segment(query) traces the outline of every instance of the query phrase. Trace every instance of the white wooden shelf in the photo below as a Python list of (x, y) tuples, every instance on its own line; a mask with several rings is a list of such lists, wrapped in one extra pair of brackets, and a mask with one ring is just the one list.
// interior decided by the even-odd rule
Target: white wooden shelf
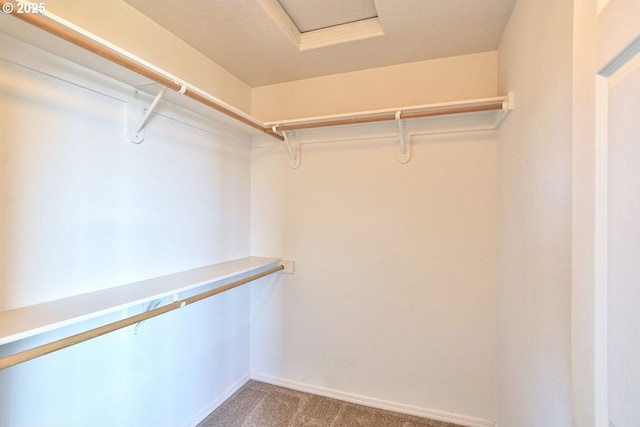
[(206, 286), (207, 290), (223, 286), (231, 279), (261, 272), (278, 265), (280, 260), (276, 258), (248, 257), (240, 259), (115, 287), (25, 307), (0, 312), (0, 346), (109, 314), (141, 304), (177, 295)]

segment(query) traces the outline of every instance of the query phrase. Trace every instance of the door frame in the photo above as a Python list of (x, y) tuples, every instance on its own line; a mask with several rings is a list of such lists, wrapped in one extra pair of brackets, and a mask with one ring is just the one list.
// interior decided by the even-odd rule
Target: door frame
[(609, 80), (627, 63), (640, 54), (640, 1), (612, 0), (605, 4), (594, 1), (574, 0), (573, 138), (572, 289), (572, 382), (574, 426), (609, 427), (607, 354), (608, 222), (608, 103)]

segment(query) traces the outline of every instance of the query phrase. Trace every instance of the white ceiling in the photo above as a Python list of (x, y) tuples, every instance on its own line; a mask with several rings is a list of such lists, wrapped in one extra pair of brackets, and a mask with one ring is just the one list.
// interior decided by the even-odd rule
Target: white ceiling
[[(252, 87), (371, 68), (459, 55), (495, 50), (516, 0), (373, 0), (378, 17), (359, 22), (378, 25), (378, 32), (345, 42), (343, 37), (355, 34), (359, 28), (346, 25), (315, 31), (309, 30), (332, 24), (332, 19), (342, 22), (346, 20), (360, 19), (358, 13), (372, 14), (370, 1), (352, 0), (213, 0), (125, 0), (132, 6), (179, 37)], [(322, 47), (304, 50), (294, 41), (301, 36), (323, 38)], [(289, 15), (281, 13), (288, 23), (278, 22), (271, 7), (289, 7)], [(355, 2), (351, 9), (343, 7), (346, 1)], [(332, 16), (339, 12), (345, 16)], [(385, 34), (380, 35), (379, 26)]]

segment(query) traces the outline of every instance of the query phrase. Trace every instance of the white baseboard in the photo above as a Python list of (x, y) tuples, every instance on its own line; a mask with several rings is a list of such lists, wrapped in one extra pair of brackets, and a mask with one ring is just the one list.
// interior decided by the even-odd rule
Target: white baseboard
[(398, 412), (471, 427), (496, 427), (495, 421), (486, 420), (447, 412), (412, 406), (355, 394), (285, 379), (254, 371), (251, 371), (251, 379), (304, 392), (310, 393), (366, 406)]
[(251, 379), (248, 374), (244, 376), (240, 378), (222, 393), (216, 397), (183, 425), (183, 427), (195, 427), (207, 417), (212, 412), (216, 409)]

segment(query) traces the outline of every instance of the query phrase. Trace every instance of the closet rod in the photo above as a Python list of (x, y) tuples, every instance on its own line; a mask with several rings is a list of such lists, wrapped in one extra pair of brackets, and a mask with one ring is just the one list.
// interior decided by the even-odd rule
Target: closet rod
[(11, 11), (10, 14), (34, 26), (52, 34), (126, 68), (184, 95), (206, 106), (216, 110), (240, 122), (280, 140), (285, 139), (264, 126), (249, 119), (214, 101), (168, 77), (156, 71), (142, 65), (120, 53), (106, 47), (85, 36), (69, 29), (60, 24), (48, 19), (42, 13), (18, 13), (19, 9), (16, 5), (18, 3), (8, 0), (0, 0), (3, 10)]
[(133, 316), (86, 331), (46, 344), (5, 357), (0, 359), (0, 370), (7, 368), (74, 345), (138, 323), (151, 318), (202, 300), (253, 281), (285, 269), (284, 265), (278, 266), (219, 287), (184, 299), (175, 301), (164, 306), (153, 309), (137, 315)]
[(342, 125), (357, 124), (403, 119), (407, 119), (445, 115), (487, 111), (500, 110), (504, 109), (503, 102), (495, 102), (495, 103), (464, 106), (455, 106), (447, 108), (440, 108), (428, 110), (409, 112), (402, 112), (397, 116), (395, 112), (368, 116), (328, 120), (286, 125), (276, 125), (275, 131), (290, 131)]

